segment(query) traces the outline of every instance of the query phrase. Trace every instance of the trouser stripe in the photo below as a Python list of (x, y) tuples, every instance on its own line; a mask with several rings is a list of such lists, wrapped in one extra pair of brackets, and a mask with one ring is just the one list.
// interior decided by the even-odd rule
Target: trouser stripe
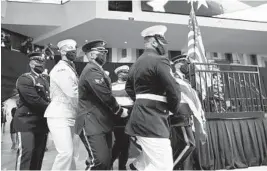
[[(85, 133), (85, 129), (83, 129), (83, 132), (85, 139), (86, 142), (88, 147), (89, 147), (89, 151), (92, 157), (92, 159), (90, 163), (89, 161), (90, 166), (89, 166), (88, 170), (91, 170), (92, 167), (95, 166), (94, 159), (95, 161), (94, 155), (93, 157), (93, 152), (91, 148), (90, 144), (87, 137)], [(92, 161), (92, 165), (91, 163)]]
[(21, 132), (17, 132), (19, 145), (18, 148), (17, 160), (16, 165), (16, 170), (20, 170), (21, 161), (22, 153), (22, 143)]

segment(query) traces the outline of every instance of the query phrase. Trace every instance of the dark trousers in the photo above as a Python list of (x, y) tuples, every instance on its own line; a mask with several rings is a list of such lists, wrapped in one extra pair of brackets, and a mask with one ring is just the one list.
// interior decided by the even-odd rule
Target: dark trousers
[(19, 132), (17, 133), (18, 137), (19, 147), (18, 146), (17, 154), (16, 165), (15, 170), (41, 170), (46, 144), (47, 140), (47, 133), (43, 133), (25, 132)]
[(113, 164), (115, 160), (119, 157), (119, 170), (126, 170), (126, 166), (128, 159), (129, 150), (130, 142), (130, 138), (126, 133), (125, 135), (124, 129), (125, 131), (124, 127), (118, 127), (114, 129), (115, 141), (114, 145), (112, 149), (112, 164)]
[(110, 170), (111, 166), (111, 159), (112, 139), (112, 132), (95, 135), (86, 136), (86, 135), (83, 129), (80, 135), (81, 140), (83, 143), (88, 153), (89, 159), (89, 161), (85, 163), (87, 163), (86, 171), (87, 169), (94, 170)]
[(195, 140), (191, 126), (175, 126), (177, 127), (172, 127), (171, 132), (171, 143), (173, 151), (174, 169), (175, 170), (179, 170), (181, 169), (186, 170), (191, 169), (188, 167), (191, 167), (189, 162), (187, 161), (190, 161), (190, 157), (195, 148)]

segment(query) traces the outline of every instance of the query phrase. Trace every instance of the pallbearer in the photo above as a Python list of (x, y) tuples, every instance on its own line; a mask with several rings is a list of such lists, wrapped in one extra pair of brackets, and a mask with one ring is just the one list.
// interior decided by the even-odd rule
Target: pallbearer
[[(127, 122), (127, 119), (122, 118), (118, 118), (115, 122), (116, 127), (115, 127), (114, 131), (115, 139), (115, 144), (113, 145), (112, 154), (112, 165), (117, 158), (118, 156), (119, 160), (119, 170), (126, 170), (126, 166), (128, 158), (128, 152), (130, 144), (130, 140), (128, 135), (124, 133), (124, 128)], [(118, 103), (122, 106), (127, 108), (131, 110), (133, 103), (133, 102), (126, 92), (125, 90), (125, 86), (127, 78), (128, 78), (129, 66), (125, 65), (124, 65), (115, 69), (115, 71), (114, 71), (118, 78), (118, 80), (112, 84), (112, 91)]]
[(135, 64), (131, 67), (126, 85), (126, 91), (131, 98), (135, 101), (129, 120), (126, 126), (126, 133), (137, 138), (137, 142), (142, 148), (142, 152), (130, 166), (131, 169), (144, 170), (167, 170), (171, 171), (173, 168), (173, 163), (172, 150), (169, 138), (170, 136), (170, 124), (168, 121), (169, 114), (168, 110), (175, 114), (178, 114), (180, 99), (180, 94), (179, 87), (171, 73), (170, 62), (168, 58), (168, 52), (166, 47), (167, 43), (164, 35), (167, 30), (166, 26), (158, 25), (146, 29), (140, 34), (144, 37), (145, 47), (145, 51), (137, 60)]
[(45, 117), (47, 117), (48, 126), (53, 140), (58, 153), (56, 157), (53, 165), (51, 170), (75, 170), (76, 166), (74, 158), (74, 154), (77, 150), (77, 146), (74, 146), (74, 139), (75, 141), (74, 129), (75, 119), (77, 114), (78, 94), (78, 78), (73, 61), (75, 60), (76, 56), (76, 41), (70, 39), (66, 39), (68, 40), (63, 40), (58, 43), (58, 47), (61, 55), (61, 59), (54, 67), (50, 73), (50, 82), (51, 102), (47, 109), (45, 113)]
[(49, 93), (49, 84), (46, 78), (42, 74), (45, 68), (45, 54), (37, 52), (34, 52), (29, 55), (30, 62), (29, 63), (31, 71), (20, 76), (17, 81), (16, 86), (19, 94), (19, 98), (18, 107), (15, 114), (14, 119), (14, 126), (18, 136), (19, 145), (17, 153), (16, 166), (15, 170), (41, 170), (41, 168), (45, 150), (47, 138), (47, 134), (48, 130), (46, 120), (44, 117), (44, 113), (46, 109), (50, 102)]
[(194, 94), (195, 90), (190, 85), (188, 80), (185, 79), (185, 76), (189, 76), (189, 65), (185, 55), (180, 55), (172, 58), (173, 65), (175, 69), (174, 75), (176, 82), (180, 85), (181, 95), (181, 101), (179, 111), (179, 115), (171, 115), (170, 119), (172, 124), (171, 135), (171, 142), (173, 150), (174, 164), (174, 170), (188, 170), (193, 169), (193, 166), (190, 166), (189, 159), (192, 153), (195, 148), (195, 140), (192, 129), (192, 120), (193, 110), (191, 110), (190, 106), (196, 108), (196, 102)]
[(79, 81), (79, 94), (78, 115), (76, 121), (76, 131), (80, 136), (88, 152), (89, 157), (90, 161), (88, 163), (87, 169), (96, 170), (109, 170), (111, 166), (112, 133), (114, 125), (113, 121), (114, 117), (128, 117), (127, 110), (121, 107), (117, 102), (115, 98), (112, 94), (111, 87), (111, 83), (110, 79), (106, 74), (102, 67), (105, 64), (106, 60), (107, 51), (106, 46), (106, 42), (101, 40), (97, 40), (88, 43), (84, 45), (82, 49), (85, 53), (89, 61), (82, 72)]

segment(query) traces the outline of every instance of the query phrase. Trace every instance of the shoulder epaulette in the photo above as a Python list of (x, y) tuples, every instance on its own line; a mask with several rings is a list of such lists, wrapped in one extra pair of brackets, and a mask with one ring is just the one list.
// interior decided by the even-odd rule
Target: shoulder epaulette
[(25, 76), (31, 79), (32, 79), (34, 87), (36, 85), (36, 81), (34, 77), (34, 76), (31, 75), (31, 73), (25, 73), (21, 75), (24, 76)]

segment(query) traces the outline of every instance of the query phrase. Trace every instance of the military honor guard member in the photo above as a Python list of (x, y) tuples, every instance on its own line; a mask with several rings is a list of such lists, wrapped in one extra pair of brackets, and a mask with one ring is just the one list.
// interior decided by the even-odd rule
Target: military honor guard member
[(61, 59), (53, 68), (50, 73), (50, 84), (51, 102), (48, 107), (45, 113), (45, 116), (47, 119), (48, 126), (57, 151), (58, 153), (56, 157), (53, 165), (51, 170), (75, 170), (76, 168), (74, 157), (74, 153), (76, 149), (74, 145), (74, 129), (75, 121), (77, 113), (78, 97), (78, 78), (73, 61), (75, 60), (76, 56), (76, 41), (70, 39), (60, 41), (57, 45), (59, 49), (61, 55)]
[(16, 83), (16, 87), (18, 91), (19, 95), (19, 99), (18, 106), (16, 113), (14, 117), (14, 127), (17, 133), (18, 137), (19, 145), (17, 153), (16, 166), (15, 170), (41, 170), (46, 144), (48, 131), (46, 119), (44, 117), (44, 113), (46, 109), (50, 102), (49, 93), (49, 84), (42, 74), (45, 68), (45, 54), (37, 52), (34, 52), (28, 55), (30, 60), (29, 64), (31, 71), (20, 76)]
[(179, 83), (181, 92), (181, 101), (179, 111), (179, 115), (171, 115), (170, 119), (173, 126), (171, 130), (171, 138), (170, 136), (173, 151), (174, 163), (174, 170), (191, 170), (194, 168), (190, 164), (189, 160), (192, 153), (195, 148), (195, 140), (192, 129), (192, 123), (193, 123), (192, 119), (193, 113), (189, 105), (195, 106), (194, 99), (192, 92), (194, 91), (191, 86), (188, 80), (185, 79), (185, 74), (189, 75), (189, 64), (186, 58), (186, 55), (180, 55), (172, 58), (172, 62), (174, 67), (174, 76), (177, 83)]
[[(126, 170), (126, 166), (128, 159), (130, 140), (129, 136), (124, 132), (124, 128), (127, 122), (127, 119), (122, 118), (118, 118), (115, 122), (116, 127), (114, 128), (115, 142), (112, 149), (112, 165), (119, 156), (119, 170)], [(125, 86), (127, 78), (128, 78), (129, 66), (125, 65), (124, 65), (115, 69), (115, 74), (117, 75), (118, 79), (116, 82), (112, 83), (112, 92), (116, 99), (119, 105), (120, 105), (126, 108), (130, 111), (133, 105), (133, 102), (126, 92), (125, 90)]]
[(166, 46), (167, 42), (164, 35), (167, 30), (166, 26), (158, 25), (143, 30), (141, 34), (144, 38), (145, 46), (145, 51), (137, 60), (133, 65), (130, 70), (128, 79), (126, 83), (126, 92), (135, 102), (128, 122), (124, 131), (131, 136), (136, 136), (137, 142), (143, 150), (133, 163), (129, 164), (131, 169), (144, 170), (146, 171), (151, 170), (173, 170), (173, 160), (171, 144), (169, 137), (170, 137), (170, 124), (168, 120), (169, 114), (169, 109), (173, 114), (178, 114), (180, 99), (180, 93), (179, 86), (172, 75), (171, 71), (170, 62), (168, 58)]
[(112, 134), (114, 123), (114, 117), (128, 117), (127, 109), (121, 107), (117, 102), (115, 98), (112, 94), (110, 78), (107, 76), (102, 67), (106, 61), (106, 56), (108, 51), (106, 49), (106, 41), (97, 40), (88, 43), (83, 46), (82, 49), (85, 53), (89, 61), (80, 75), (78, 88), (79, 92), (78, 115), (76, 119), (76, 133), (79, 134), (88, 152), (90, 160), (88, 163), (87, 169), (96, 170), (109, 170), (111, 167), (111, 158), (112, 138)]

